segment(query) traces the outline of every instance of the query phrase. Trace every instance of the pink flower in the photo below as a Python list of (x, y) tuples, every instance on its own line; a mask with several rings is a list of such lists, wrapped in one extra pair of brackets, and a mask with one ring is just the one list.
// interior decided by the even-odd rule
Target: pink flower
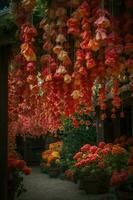
[(97, 30), (96, 28), (96, 40), (105, 40), (107, 37), (106, 30), (102, 28), (98, 28)]

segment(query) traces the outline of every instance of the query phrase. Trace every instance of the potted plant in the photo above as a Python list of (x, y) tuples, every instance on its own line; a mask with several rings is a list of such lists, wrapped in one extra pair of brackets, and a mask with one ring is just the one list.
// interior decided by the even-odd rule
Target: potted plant
[(75, 162), (75, 167), (77, 170), (78, 175), (79, 173), (79, 179), (81, 183), (82, 186), (87, 193), (94, 193), (92, 194), (104, 193), (108, 192), (110, 187), (110, 180), (113, 172), (117, 170), (121, 170), (126, 168), (127, 164), (128, 154), (126, 150), (118, 145), (108, 144), (103, 143), (105, 142), (101, 142), (96, 146), (92, 146), (89, 144), (87, 144), (82, 147), (81, 148), (79, 152), (75, 154), (74, 158)]
[(41, 171), (42, 171), (49, 174), (50, 177), (58, 177), (59, 173), (60, 173), (61, 165), (61, 155), (62, 143), (63, 145), (62, 141), (57, 141), (57, 142), (49, 144), (49, 149), (44, 151), (42, 154), (42, 158), (43, 162), (41, 164)]
[(31, 169), (26, 165), (25, 161), (24, 161), (20, 159), (15, 155), (12, 155), (8, 157), (8, 200), (14, 200), (16, 195), (18, 198), (22, 193), (26, 191), (25, 187), (24, 189), (23, 179), (23, 175), (29, 175), (31, 173)]
[(130, 152), (129, 158), (127, 164), (128, 166), (126, 170), (118, 171), (113, 174), (111, 178), (111, 181), (113, 185), (115, 185), (117, 191), (117, 195), (118, 199), (123, 200), (132, 200), (133, 198), (133, 154), (131, 153)]
[(132, 200), (133, 198), (133, 174), (129, 174), (131, 175), (127, 175), (126, 179), (121, 180), (118, 185), (117, 188), (117, 199), (120, 200)]
[(55, 178), (59, 176), (57, 175), (59, 175), (61, 170), (60, 169), (60, 165), (61, 161), (60, 160), (60, 156), (59, 152), (55, 151), (54, 150), (50, 156), (49, 157), (48, 162), (47, 166), (48, 164), (48, 173), (51, 178)]

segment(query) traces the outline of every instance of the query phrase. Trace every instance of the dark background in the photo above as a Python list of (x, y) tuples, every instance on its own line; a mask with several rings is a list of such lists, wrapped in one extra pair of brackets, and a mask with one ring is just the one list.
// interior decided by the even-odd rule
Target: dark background
[(0, 0), (0, 9), (1, 11), (4, 7), (9, 6), (9, 0)]

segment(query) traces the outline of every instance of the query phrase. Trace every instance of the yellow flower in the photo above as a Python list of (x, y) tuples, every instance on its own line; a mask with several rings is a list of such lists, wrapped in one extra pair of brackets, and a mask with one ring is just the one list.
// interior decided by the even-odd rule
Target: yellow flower
[(74, 100), (79, 99), (81, 96), (82, 98), (82, 95), (80, 91), (78, 90), (74, 90), (71, 95)]
[(60, 164), (61, 163), (60, 159), (56, 159), (55, 162), (56, 164)]
[(53, 151), (51, 155), (56, 158), (60, 158), (60, 155), (58, 151)]

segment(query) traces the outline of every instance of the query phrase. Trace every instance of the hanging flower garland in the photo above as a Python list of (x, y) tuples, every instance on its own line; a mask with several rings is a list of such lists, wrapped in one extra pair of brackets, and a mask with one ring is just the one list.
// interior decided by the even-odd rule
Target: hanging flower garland
[[(20, 28), (21, 51), (13, 63), (16, 70), (12, 71), (9, 77), (11, 101), (10, 100), (11, 109), (9, 112), (10, 116), (14, 115), (12, 122), (9, 126), (11, 130), (15, 130), (12, 134), (15, 135), (19, 129), (22, 134), (27, 132), (33, 135), (43, 134), (49, 132), (56, 132), (58, 129), (63, 130), (62, 121), (62, 117), (66, 117), (71, 118), (75, 127), (78, 127), (78, 123), (75, 117), (75, 113), (82, 114), (89, 114), (94, 111), (93, 90), (96, 84), (101, 85), (98, 94), (97, 103), (100, 107), (102, 120), (106, 119), (106, 99), (107, 93), (111, 92), (113, 96), (112, 102), (113, 106), (111, 118), (115, 118), (117, 109), (120, 109), (121, 101), (119, 94), (120, 81), (119, 77), (124, 77), (126, 73), (129, 73), (130, 84), (130, 88), (133, 89), (133, 59), (132, 54), (133, 50), (132, 24), (132, 5), (131, 1), (124, 1), (125, 9), (122, 16), (118, 17), (113, 16), (113, 10), (106, 9), (106, 3), (109, 8), (109, 3), (101, 0), (87, 1), (80, 1), (70, 0), (69, 2), (63, 1), (53, 1), (51, 5), (48, 9), (47, 18), (43, 18), (40, 24), (40, 30), (43, 32), (42, 37), (42, 54), (40, 58), (37, 54), (34, 41), (37, 36), (37, 32), (31, 21), (27, 23), (27, 20), (32, 17), (30, 15), (35, 5), (35, 0), (31, 1), (23, 1), (19, 2), (17, 17), (17, 23)], [(112, 85), (112, 89), (108, 87), (109, 80)], [(40, 65), (40, 70), (37, 72), (38, 65)], [(17, 104), (17, 108), (11, 108)], [(13, 96), (17, 94), (16, 98)]]

